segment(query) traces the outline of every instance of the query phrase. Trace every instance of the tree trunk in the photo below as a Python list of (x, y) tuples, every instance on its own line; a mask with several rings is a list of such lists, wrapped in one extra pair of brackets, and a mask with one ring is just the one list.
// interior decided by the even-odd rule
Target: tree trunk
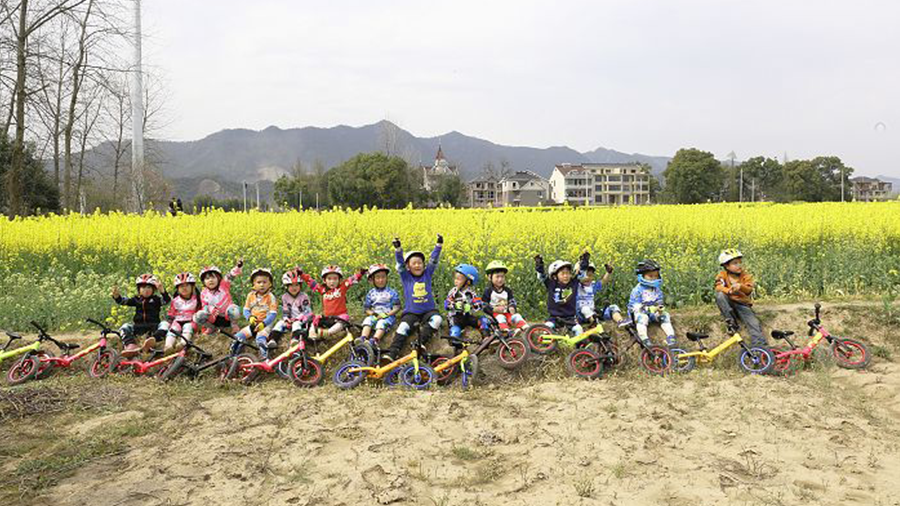
[(24, 171), (25, 153), (25, 109), (26, 91), (25, 87), (26, 69), (26, 43), (28, 34), (27, 25), (28, 0), (21, 0), (19, 14), (16, 54), (16, 67), (17, 73), (15, 91), (15, 109), (16, 127), (11, 166), (8, 172), (7, 188), (9, 207), (9, 216), (13, 217), (22, 213), (23, 209), (22, 189), (21, 178)]

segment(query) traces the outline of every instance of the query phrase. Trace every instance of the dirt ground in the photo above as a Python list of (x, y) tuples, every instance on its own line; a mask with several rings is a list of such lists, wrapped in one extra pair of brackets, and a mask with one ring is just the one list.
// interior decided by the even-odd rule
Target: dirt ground
[[(221, 385), (210, 379), (162, 384), (152, 379), (123, 377), (94, 382), (81, 373), (66, 373), (38, 383), (0, 391), (0, 501), (4, 504), (98, 505), (281, 504), (301, 505), (410, 504), (644, 505), (649, 504), (900, 505), (900, 365), (893, 362), (900, 333), (883, 322), (897, 316), (876, 304), (847, 303), (828, 307), (822, 318), (835, 334), (866, 338), (876, 356), (867, 372), (840, 370), (823, 358), (791, 378), (745, 376), (738, 371), (733, 354), (685, 376), (649, 377), (631, 365), (591, 383), (568, 378), (559, 358), (533, 360), (525, 370), (511, 375), (484, 359), (484, 374), (477, 388), (464, 392), (457, 386), (422, 392), (390, 390), (371, 384), (346, 393), (330, 385), (306, 391), (274, 379), (253, 386)], [(802, 331), (810, 304), (760, 307), (765, 326)], [(675, 314), (678, 331), (718, 329), (716, 317), (704, 309)]]

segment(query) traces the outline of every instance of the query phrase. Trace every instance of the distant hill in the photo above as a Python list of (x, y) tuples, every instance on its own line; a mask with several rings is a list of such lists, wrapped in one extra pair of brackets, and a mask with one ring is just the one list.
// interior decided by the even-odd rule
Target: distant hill
[[(550, 175), (554, 166), (559, 163), (607, 162), (616, 163), (635, 161), (650, 164), (654, 173), (661, 173), (670, 159), (666, 157), (624, 153), (602, 147), (584, 154), (565, 146), (542, 148), (501, 145), (454, 131), (437, 137), (417, 137), (387, 121), (377, 123), (360, 127), (340, 126), (328, 128), (309, 127), (285, 129), (272, 126), (260, 131), (245, 129), (222, 130), (199, 140), (184, 142), (147, 140), (147, 151), (160, 162), (163, 175), (174, 182), (176, 193), (187, 199), (213, 188), (216, 197), (241, 196), (241, 182), (271, 182), (289, 171), (299, 160), (307, 170), (319, 161), (327, 170), (362, 152), (386, 151), (402, 157), (412, 164), (432, 165), (439, 144), (450, 162), (458, 166), (464, 180), (468, 180), (480, 175), (485, 164), (490, 163), (499, 168), (505, 161), (511, 170), (531, 170), (545, 177)], [(108, 165), (110, 145), (101, 145), (92, 150), (88, 163), (103, 172), (102, 167)], [(271, 183), (260, 185), (261, 198), (268, 199), (271, 194)], [(131, 160), (129, 152), (124, 160)], [(252, 191), (255, 199), (255, 186)]]

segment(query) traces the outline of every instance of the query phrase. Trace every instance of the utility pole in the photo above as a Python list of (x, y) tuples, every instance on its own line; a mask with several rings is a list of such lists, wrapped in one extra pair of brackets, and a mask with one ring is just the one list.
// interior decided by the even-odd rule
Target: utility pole
[(754, 178), (751, 183), (751, 201), (754, 202), (755, 202), (755, 178)]
[[(739, 192), (739, 201), (743, 203), (743, 168), (742, 166), (740, 171)], [(735, 164), (736, 154), (732, 151), (728, 154), (731, 164), (731, 173), (733, 178)]]
[(242, 181), (243, 193), (243, 211), (247, 213), (247, 183), (245, 180), (243, 183)]
[(317, 191), (316, 196), (316, 211), (320, 210), (319, 209), (319, 194)]
[(132, 70), (133, 83), (132, 90), (132, 125), (133, 129), (132, 146), (132, 172), (133, 190), (135, 202), (135, 210), (139, 213), (143, 212), (144, 196), (144, 167), (145, 161), (144, 157), (143, 132), (144, 107), (143, 100), (142, 61), (141, 0), (134, 0), (134, 66)]
[(845, 194), (844, 173), (844, 167), (842, 163), (840, 171), (841, 185), (841, 202), (845, 202)]
[(303, 192), (302, 187), (299, 191), (298, 206), (298, 211), (302, 211), (302, 200)]
[(257, 210), (260, 210), (260, 198), (259, 183), (257, 180), (256, 185), (256, 204)]

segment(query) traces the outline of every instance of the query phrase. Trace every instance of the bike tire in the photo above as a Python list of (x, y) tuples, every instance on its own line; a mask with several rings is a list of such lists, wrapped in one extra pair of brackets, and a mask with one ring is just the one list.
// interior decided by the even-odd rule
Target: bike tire
[(163, 365), (163, 367), (157, 374), (157, 378), (163, 382), (167, 382), (179, 376), (183, 370), (185, 360), (185, 356), (178, 356), (169, 363)]
[(743, 371), (750, 374), (763, 375), (771, 373), (775, 362), (772, 352), (765, 348), (759, 347), (752, 347), (748, 349), (742, 349), (738, 355), (738, 365)]
[(351, 352), (351, 359), (363, 363), (367, 366), (370, 367), (374, 366), (378, 355), (373, 345), (368, 341), (363, 341), (363, 342), (352, 347)]
[(436, 356), (430, 363), (431, 367), (435, 370), (437, 384), (441, 386), (445, 386), (453, 382), (460, 371), (458, 364), (454, 364), (439, 372), (437, 371), (437, 367), (451, 360), (451, 357), (441, 356)]
[(566, 357), (566, 368), (575, 377), (586, 379), (595, 379), (601, 377), (603, 373), (604, 365), (603, 361), (598, 353), (589, 348), (576, 348)]
[(11, 385), (20, 385), (29, 381), (35, 378), (39, 369), (39, 359), (31, 353), (26, 353), (22, 358), (14, 363), (7, 372), (7, 382)]
[(363, 382), (367, 375), (364, 371), (351, 372), (350, 370), (365, 367), (364, 363), (353, 361), (345, 361), (339, 365), (334, 374), (332, 379), (334, 384), (339, 388), (344, 389), (351, 389), (356, 387)]
[(693, 371), (696, 366), (696, 357), (692, 356), (683, 358), (679, 358), (679, 355), (683, 355), (687, 353), (687, 351), (681, 348), (674, 347), (669, 349), (671, 360), (671, 370), (678, 373), (687, 373)]
[(275, 371), (278, 376), (284, 379), (292, 379), (291, 370), (290, 364), (294, 361), (293, 360), (299, 357), (299, 352), (297, 352), (278, 363), (275, 368)]
[(641, 356), (641, 365), (646, 371), (654, 375), (665, 375), (670, 371), (672, 360), (671, 355), (667, 349), (661, 346), (652, 345), (642, 349)]
[(545, 342), (540, 338), (545, 335), (552, 335), (554, 331), (551, 327), (543, 324), (535, 324), (526, 328), (525, 333), (525, 339), (532, 352), (542, 355), (547, 355), (553, 353), (558, 347), (556, 340)]
[(390, 371), (384, 376), (383, 381), (384, 385), (389, 388), (396, 388), (402, 384), (401, 372), (402, 373), (405, 367), (401, 365), (401, 366), (396, 367)]
[[(259, 372), (254, 369), (248, 369), (245, 365), (256, 362), (255, 356), (243, 353), (234, 357), (231, 362), (228, 373), (227, 378), (231, 380), (238, 380), (245, 384), (248, 384), (247, 377), (251, 375), (254, 372)], [(253, 378), (249, 381), (252, 382), (257, 377), (253, 374)]]
[[(836, 338), (831, 348), (832, 352), (832, 357), (840, 368), (859, 370), (867, 368), (870, 363), (871, 356), (866, 345), (862, 342), (851, 339)], [(850, 359), (857, 356), (860, 358)]]
[(508, 339), (505, 344), (502, 341), (497, 351), (497, 357), (499, 361), (499, 365), (506, 370), (513, 370), (518, 368), (524, 364), (529, 357), (531, 349), (523, 339), (517, 337)]
[(783, 345), (778, 345), (771, 348), (774, 361), (772, 369), (772, 374), (783, 376), (789, 376), (795, 374), (802, 366), (801, 355), (783, 355), (787, 352), (793, 350), (789, 346)]
[(100, 352), (90, 364), (88, 370), (88, 375), (94, 379), (100, 379), (105, 377), (110, 373), (110, 369), (117, 356), (116, 350), (107, 349)]
[(320, 385), (324, 377), (324, 368), (320, 362), (310, 357), (304, 359), (301, 355), (293, 358), (289, 365), (290, 377), (296, 386), (306, 388), (311, 388)]
[(418, 371), (414, 365), (411, 364), (406, 366), (400, 371), (401, 381), (404, 386), (416, 390), (424, 390), (430, 388), (436, 379), (436, 374), (431, 366), (426, 364), (419, 364)]
[(57, 371), (57, 366), (46, 359), (54, 358), (56, 356), (49, 350), (45, 350), (41, 349), (34, 352), (39, 358), (41, 360), (38, 371), (35, 376), (34, 380), (43, 380), (52, 377)]

